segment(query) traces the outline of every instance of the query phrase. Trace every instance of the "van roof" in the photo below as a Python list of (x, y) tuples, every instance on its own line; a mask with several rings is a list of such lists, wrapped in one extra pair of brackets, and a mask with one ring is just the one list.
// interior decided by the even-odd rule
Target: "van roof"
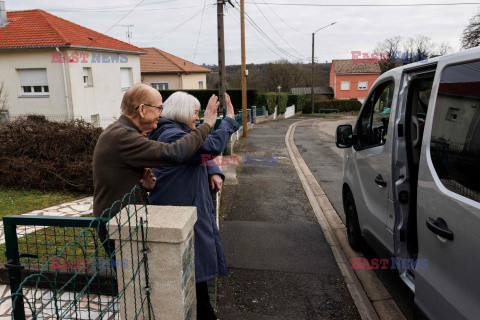
[(479, 53), (479, 59), (480, 57), (480, 47), (475, 47), (458, 52), (446, 55), (433, 58), (429, 58), (425, 60), (420, 61), (397, 67), (393, 69), (389, 70), (380, 76), (377, 81), (389, 76), (391, 76), (402, 72), (407, 69), (414, 69), (425, 66), (432, 65), (436, 64), (437, 62), (442, 60), (448, 57), (449, 58), (453, 56), (459, 56), (468, 55), (474, 53)]

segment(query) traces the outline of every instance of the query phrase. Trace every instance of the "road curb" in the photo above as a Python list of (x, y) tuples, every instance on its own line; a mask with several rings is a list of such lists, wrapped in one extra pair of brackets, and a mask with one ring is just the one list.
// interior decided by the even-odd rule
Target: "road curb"
[(333, 255), (344, 278), (348, 289), (352, 297), (362, 319), (366, 320), (385, 319), (406, 319), (388, 292), (372, 270), (353, 270), (350, 265), (348, 258), (353, 256), (360, 257), (364, 256), (354, 251), (349, 247), (346, 232), (345, 226), (334, 209), (320, 185), (311, 172), (297, 148), (294, 142), (294, 134), (296, 126), (303, 122), (313, 120), (303, 120), (293, 123), (288, 129), (285, 140), (289, 153), (303, 187), (310, 202), (316, 217), (321, 227), (326, 239), (332, 250)]

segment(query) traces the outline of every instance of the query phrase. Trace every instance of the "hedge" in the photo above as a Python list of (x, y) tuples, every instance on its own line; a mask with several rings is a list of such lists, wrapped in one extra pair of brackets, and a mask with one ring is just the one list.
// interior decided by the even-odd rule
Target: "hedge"
[(277, 94), (275, 93), (268, 93), (267, 95), (266, 93), (267, 99), (267, 109), (269, 114), (273, 114), (275, 112), (275, 108), (277, 104)]
[[(161, 94), (164, 102), (171, 94), (178, 91), (182, 91), (192, 95), (196, 97), (200, 102), (202, 109), (205, 109), (211, 96), (215, 93), (218, 97), (218, 90), (158, 90)], [(229, 89), (225, 91), (230, 95), (230, 97), (233, 105), (235, 109), (242, 109), (242, 89)], [(247, 89), (247, 107), (249, 108), (254, 105), (257, 99), (257, 90), (251, 89)]]
[(290, 94), (289, 96), (288, 94), (288, 99), (287, 106), (295, 105), (295, 112), (298, 112), (303, 110), (305, 106), (306, 100), (306, 95), (298, 94), (299, 95), (294, 94)]
[[(315, 113), (318, 113), (320, 109), (336, 109), (340, 112), (360, 111), (362, 104), (357, 100), (327, 100), (323, 101), (314, 101), (314, 107)], [(307, 100), (305, 105), (303, 109), (303, 113), (311, 113), (311, 100)]]
[(267, 106), (267, 94), (258, 94), (257, 97), (257, 99), (255, 103), (256, 106), (259, 107)]
[(53, 122), (45, 120), (43, 116), (31, 116), (26, 118), (20, 118), (12, 122), (0, 125), (0, 138), (2, 142), (0, 146), (0, 177), (0, 184), (6, 187), (33, 188), (43, 191), (58, 190), (87, 193), (93, 193), (92, 157), (95, 146), (102, 129), (81, 120), (66, 122)]
[(284, 114), (286, 111), (288, 99), (288, 95), (286, 94), (279, 94), (277, 98), (278, 112), (278, 114)]

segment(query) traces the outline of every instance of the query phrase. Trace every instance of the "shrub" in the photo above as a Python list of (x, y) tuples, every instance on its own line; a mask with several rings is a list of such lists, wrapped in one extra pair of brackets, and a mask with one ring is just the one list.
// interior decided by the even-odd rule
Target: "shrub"
[(268, 93), (267, 96), (267, 109), (269, 114), (273, 114), (275, 112), (275, 108), (277, 104), (277, 94), (275, 93)]
[[(164, 102), (171, 94), (178, 91), (182, 91), (192, 95), (196, 97), (200, 102), (202, 109), (205, 109), (210, 98), (214, 94), (218, 95), (218, 90), (158, 90), (161, 94)], [(225, 90), (230, 96), (233, 106), (237, 109), (242, 109), (242, 90), (240, 89)], [(251, 89), (247, 89), (247, 107), (249, 108), (254, 105), (257, 99), (257, 90)]]
[(51, 122), (40, 116), (33, 116), (26, 118), (20, 118), (13, 122), (0, 125), (0, 157), (3, 161), (0, 161), (0, 184), (7, 187), (33, 188), (45, 191), (58, 190), (88, 193), (93, 193), (92, 157), (95, 146), (102, 129), (94, 127), (90, 124), (81, 120), (66, 122)]
[(267, 94), (258, 94), (257, 97), (257, 99), (255, 103), (256, 106), (259, 107), (267, 106)]
[(277, 98), (278, 112), (280, 114), (284, 114), (286, 111), (287, 106), (288, 96), (287, 94), (279, 94)]
[(288, 94), (288, 99), (287, 106), (295, 105), (295, 112), (298, 112), (303, 110), (306, 102), (306, 96), (301, 94), (295, 95), (297, 94), (290, 94), (289, 96)]
[[(322, 109), (336, 109), (340, 112), (344, 112), (359, 111), (362, 105), (358, 100), (327, 100), (323, 101), (314, 101), (314, 110), (316, 114)], [(303, 113), (311, 113), (311, 100), (307, 100), (305, 105), (303, 109)]]

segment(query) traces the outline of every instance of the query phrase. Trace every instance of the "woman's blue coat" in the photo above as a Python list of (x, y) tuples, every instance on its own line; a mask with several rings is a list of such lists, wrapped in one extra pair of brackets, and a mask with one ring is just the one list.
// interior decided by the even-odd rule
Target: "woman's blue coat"
[[(195, 274), (196, 282), (203, 282), (219, 276), (227, 276), (227, 268), (216, 222), (213, 204), (210, 192), (209, 176), (218, 174), (225, 178), (219, 167), (211, 161), (202, 165), (202, 161), (210, 156), (217, 156), (224, 150), (229, 141), (231, 136), (239, 127), (238, 123), (232, 118), (226, 117), (215, 131), (209, 135), (197, 153), (183, 164), (167, 167), (153, 168), (153, 173), (157, 179), (155, 187), (150, 193), (149, 199), (151, 204), (156, 205), (197, 206), (197, 221), (194, 227), (195, 243)], [(191, 131), (185, 124), (161, 118), (156, 129), (149, 134), (150, 139), (168, 143), (175, 142)]]

